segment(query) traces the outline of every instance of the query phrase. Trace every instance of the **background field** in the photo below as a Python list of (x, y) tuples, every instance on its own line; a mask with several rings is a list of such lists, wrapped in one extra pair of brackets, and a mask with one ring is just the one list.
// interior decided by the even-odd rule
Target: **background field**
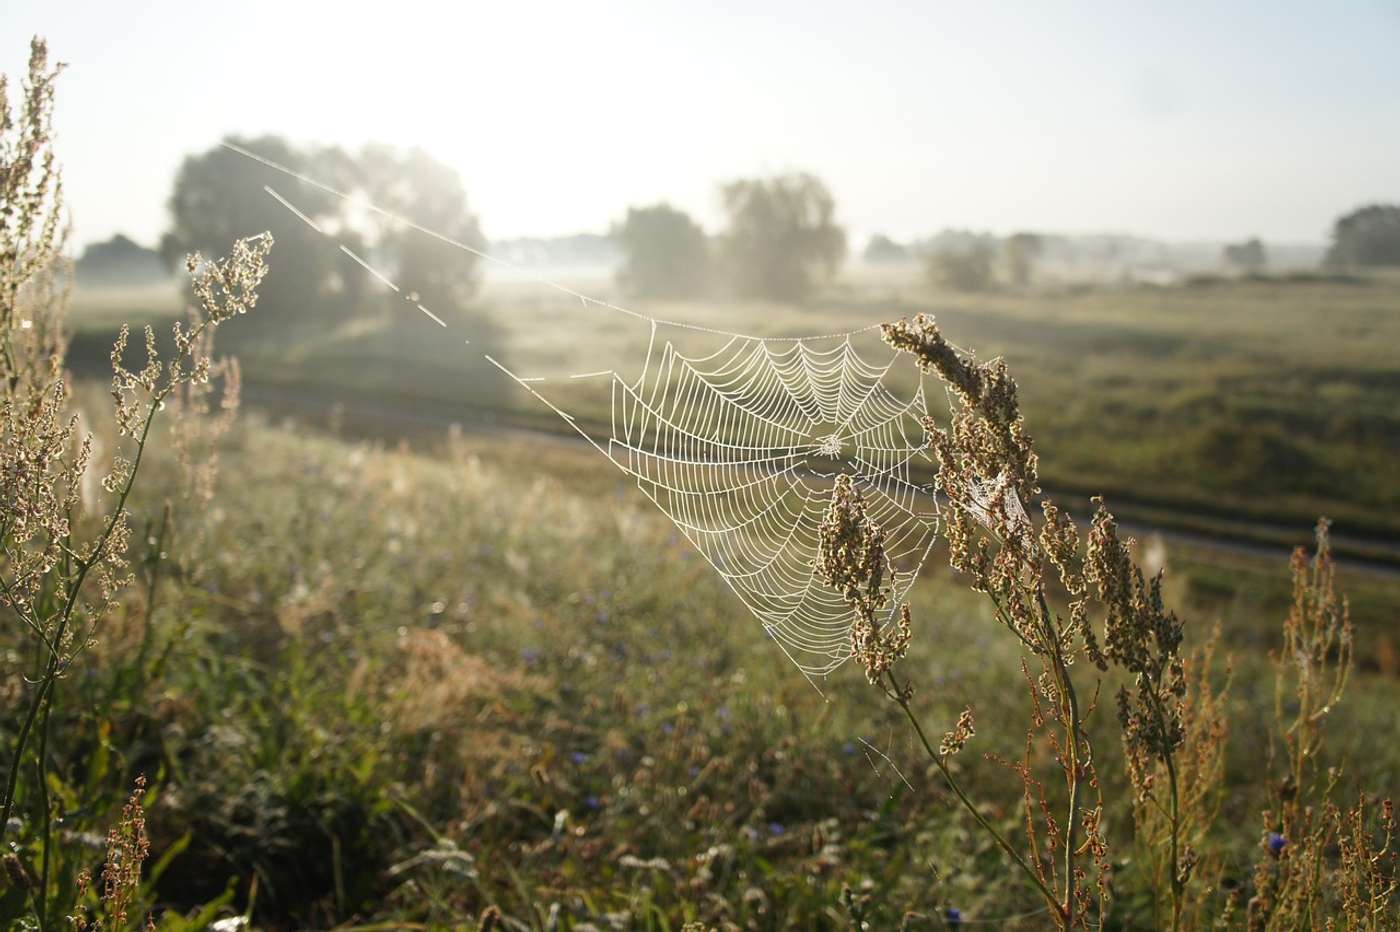
[[(645, 302), (636, 308), (651, 316), (765, 336), (790, 336), (848, 330), (921, 312), (934, 313), (951, 340), (985, 357), (1004, 354), (1020, 380), (1023, 404), (1040, 446), (1046, 487), (1080, 507), (1091, 493), (1106, 493), (1125, 518), (1153, 526), (1284, 546), (1304, 541), (1317, 514), (1335, 519), (1340, 552), (1400, 566), (1400, 490), (1391, 479), (1400, 444), (1400, 276), (1283, 275), (1240, 279), (1205, 278), (1179, 285), (1064, 285), (1029, 291), (966, 295), (931, 290), (915, 267), (859, 267), (805, 306), (743, 302)], [(495, 279), (447, 337), (411, 309), (349, 324), (252, 330), (229, 346), (243, 361), (251, 400), (315, 419), (338, 404), (383, 436), (396, 436), (448, 425), (570, 433), (565, 424), (481, 358), (486, 351), (525, 377), (546, 377), (538, 388), (598, 432), (608, 425), (607, 379), (571, 384), (568, 374), (616, 367), (623, 374), (639, 368), (651, 333), (645, 324), (535, 283)], [(162, 318), (178, 312), (179, 300), (173, 289), (79, 291), (75, 320), (81, 332), (75, 356), (103, 363), (113, 320)], [(620, 301), (606, 276), (564, 282), (591, 297)], [(705, 341), (664, 327), (657, 337), (696, 347)], [(889, 356), (871, 336), (855, 343), (872, 360)], [(471, 348), (454, 337), (469, 334)]]

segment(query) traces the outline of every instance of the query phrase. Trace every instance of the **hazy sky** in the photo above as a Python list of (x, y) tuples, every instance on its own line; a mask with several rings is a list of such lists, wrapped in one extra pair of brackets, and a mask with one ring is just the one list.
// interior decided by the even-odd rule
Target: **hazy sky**
[(666, 199), (717, 225), (716, 182), (736, 176), (804, 168), (826, 179), (853, 234), (922, 235), (945, 227), (1132, 232), (1172, 239), (1232, 238), (1255, 234), (1274, 240), (1321, 241), (1335, 215), (1364, 201), (1400, 198), (1400, 4), (1392, 0), (1226, 3), (735, 2), (440, 2), (73, 2), (5, 0), (0, 4), (0, 67), (17, 77), (32, 33), (40, 32), (70, 68), (60, 84), (60, 147), (79, 242), (121, 231), (152, 242), (163, 228), (170, 180), (183, 154), (210, 146), (226, 133), (277, 132), (302, 141), (420, 145), (459, 169), (487, 234), (493, 238), (602, 229), (630, 205)]

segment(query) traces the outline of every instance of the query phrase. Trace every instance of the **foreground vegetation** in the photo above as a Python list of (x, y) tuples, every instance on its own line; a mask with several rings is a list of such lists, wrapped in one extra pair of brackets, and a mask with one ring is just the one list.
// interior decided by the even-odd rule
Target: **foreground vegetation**
[[(0, 919), (26, 928), (501, 927), (521, 929), (935, 927), (978, 920), (1010, 927), (1246, 924), (1250, 929), (1311, 927), (1324, 917), (1358, 929), (1396, 928), (1392, 805), (1400, 753), (1384, 742), (1396, 702), (1392, 594), (1372, 583), (1359, 632), (1335, 592), (1323, 525), (1313, 561), (1299, 550), (1281, 596), (1221, 578), (1246, 558), (1209, 555), (1159, 589), (1169, 549), (1124, 545), (1102, 509), (1084, 543), (1053, 507), (1034, 523), (1019, 508), (1037, 494), (1036, 464), (1004, 366), (961, 357), (925, 319), (885, 331), (949, 384), (958, 407), (950, 433), (928, 424), (946, 500), (945, 541), (896, 629), (882, 626), (881, 539), (849, 481), (837, 481), (822, 535), (819, 574), (852, 602), (855, 665), (810, 688), (676, 531), (619, 475), (580, 444), (453, 431), (414, 451), (247, 420), (234, 429), (240, 370), (211, 356), (213, 329), (255, 308), (270, 237), (236, 241), (227, 260), (188, 259), (195, 309), (167, 352), (153, 329), (131, 363), (123, 328), (111, 353), (112, 388), (74, 393), (66, 374), (57, 182), (48, 153), (52, 75), (37, 41), (22, 115), (4, 150), (1, 293), (0, 593), (6, 763)], [(332, 327), (294, 352), (343, 351), (376, 330)], [(366, 388), (416, 337), (368, 355)], [(1218, 639), (1165, 610), (1162, 597), (1222, 626)], [(568, 349), (555, 338), (514, 347), (524, 356)], [(1118, 686), (1119, 722), (1098, 708)], [(552, 374), (577, 357), (536, 360)]]
[[(842, 885), (869, 897), (874, 928), (956, 907), (969, 919), (1035, 913), (1038, 905), (925, 769), (894, 715), (849, 667), (824, 684), (827, 703), (782, 658), (684, 541), (608, 466), (577, 450), (455, 440), (428, 456), (249, 424), (227, 438), (217, 503), (174, 527), (160, 562), (141, 544), (133, 557), (157, 585), (138, 586), (70, 688), (68, 708), (51, 723), (55, 796), (62, 801), (64, 864), (93, 864), (134, 775), (146, 774), (151, 862), (179, 851), (143, 892), (142, 904), (188, 911), (229, 891), (229, 914), (253, 907), (263, 927), (329, 926), (341, 921), (453, 923), (493, 905), (530, 929), (590, 922), (602, 928), (677, 928), (688, 918), (760, 928), (843, 926)], [(980, 754), (1018, 755), (1025, 694), (1014, 687), (1017, 655), (982, 604), (963, 592), (936, 558), (913, 603), (920, 625), (906, 665), (925, 686), (913, 701), (925, 722), (950, 724), (967, 702), (978, 711), (978, 743), (957, 760), (997, 825), (1015, 831), (1020, 780)], [(1198, 606), (1192, 640), (1217, 616), (1236, 659), (1221, 821), (1208, 846), (1225, 860), (1224, 883), (1244, 886), (1258, 857), (1272, 679), (1257, 645), (1275, 645), (1278, 618), (1172, 575), (1175, 594)], [(1345, 764), (1345, 785), (1400, 786), (1400, 751), (1373, 736), (1390, 732), (1400, 685), (1392, 675), (1363, 671), (1330, 721), (1326, 760)], [(1147, 905), (1145, 879), (1125, 853), (1115, 883), (1115, 917), (1129, 926)], [(1102, 715), (1096, 725), (1104, 775), (1116, 772), (1116, 724)], [(1126, 808), (1111, 807), (1108, 824), (1118, 842), (1130, 831)], [(1380, 626), (1362, 625), (1357, 653), (1370, 654)], [(159, 493), (137, 503), (139, 514), (159, 515)]]

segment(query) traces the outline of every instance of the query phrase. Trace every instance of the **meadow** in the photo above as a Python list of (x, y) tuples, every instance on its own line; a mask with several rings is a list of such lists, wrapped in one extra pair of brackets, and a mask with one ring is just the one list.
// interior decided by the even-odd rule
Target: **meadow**
[[(61, 67), (35, 37), (15, 108), (0, 78), (0, 609), (0, 927), (49, 932), (458, 929), (528, 932), (999, 928), (1400, 931), (1394, 708), (1400, 700), (1400, 493), (1392, 467), (1400, 445), (1400, 275), (1298, 271), (1138, 281), (1063, 277), (1050, 259), (1031, 277), (1039, 236), (1006, 237), (1006, 287), (990, 286), (994, 240), (955, 234), (931, 267), (979, 292), (934, 288), (915, 263), (839, 267), (847, 246), (829, 189), (810, 173), (728, 181), (720, 191), (731, 225), (716, 238), (666, 205), (629, 212), (612, 237), (626, 256), (620, 280), (665, 293), (792, 294), (802, 301), (625, 301), (610, 274), (573, 271), (558, 285), (517, 272), (476, 282), (477, 251), (337, 208), (245, 199), (246, 146), (227, 143), (181, 163), (160, 253), (186, 253), (180, 284), (85, 288), (159, 274), (159, 255), (119, 236), (72, 261), (52, 110)], [(418, 150), (298, 151), (271, 135), (255, 142), (395, 201), (441, 209), (454, 243), (484, 242), (454, 170)], [(1375, 205), (1338, 220), (1334, 260), (1383, 263), (1400, 210)], [(1263, 268), (1265, 247), (1256, 239), (1224, 251), (1236, 268)], [(601, 237), (571, 237), (563, 256), (607, 256)], [(653, 411), (626, 404), (628, 386), (657, 386)], [(335, 236), (396, 271), (397, 286)]]
[[(420, 452), (271, 425), (251, 416), (224, 443), (217, 503), (202, 515), (177, 516), (164, 540), (164, 572), (129, 601), (71, 687), (72, 718), (54, 722), (57, 785), (72, 794), (122, 773), (146, 772), (154, 784), (146, 815), (153, 860), (178, 852), (146, 886), (143, 903), (192, 913), (204, 902), (257, 916), (259, 927), (435, 928), (455, 926), (494, 904), (515, 928), (677, 929), (688, 920), (747, 928), (844, 928), (843, 885), (871, 898), (873, 927), (937, 927), (948, 905), (970, 919), (1027, 915), (1018, 927), (1042, 928), (1045, 918), (919, 760), (892, 710), (847, 666), (814, 691), (666, 520), (591, 452), (453, 435)], [(1015, 644), (935, 556), (913, 599), (920, 623), (908, 663), (920, 713), (931, 723), (950, 722), (966, 702), (978, 709), (978, 752), (958, 759), (1000, 825), (1019, 822), (1017, 777), (979, 753), (1015, 756), (1024, 740)], [(1190, 611), (1189, 639), (1201, 643), (1218, 620), (1234, 658), (1233, 721), (1218, 847), (1227, 854), (1229, 883), (1242, 884), (1258, 851), (1259, 774), (1273, 685), (1262, 651), (1275, 645), (1286, 568), (1168, 549), (1172, 596)], [(1364, 670), (1332, 720), (1328, 758), (1348, 762), (1347, 781), (1376, 787), (1400, 784), (1400, 750), (1372, 736), (1389, 732), (1400, 690), (1395, 670)], [(1120, 921), (1132, 928), (1145, 900), (1120, 809), (1110, 823), (1121, 849)], [(1254, 583), (1229, 592), (1193, 582), (1195, 565)], [(155, 515), (174, 468), (165, 461), (140, 511)], [(1092, 725), (1106, 756), (1116, 755), (1116, 725), (1105, 712)], [(1361, 629), (1362, 656), (1373, 656), (1379, 625)], [(72, 830), (66, 843), (81, 847), (91, 836)]]
[[(793, 336), (849, 330), (922, 312), (933, 314), (953, 340), (984, 358), (1002, 354), (1019, 377), (1023, 407), (1043, 453), (1045, 486), (1066, 500), (1109, 494), (1122, 518), (1155, 527), (1283, 547), (1304, 542), (1317, 514), (1333, 518), (1338, 553), (1400, 566), (1400, 493), (1390, 480), (1400, 440), (1400, 386), (1394, 374), (1400, 337), (1400, 277), (1301, 275), (1189, 281), (1178, 286), (1049, 284), (1027, 290), (965, 295), (932, 289), (915, 267), (866, 267), (853, 270), (806, 305), (727, 301), (638, 303), (636, 309), (654, 317), (762, 336)], [(329, 321), (275, 337), (230, 333), (255, 399), (307, 417), (336, 405), (377, 417), (380, 433), (410, 430), (405, 421), (570, 433), (561, 421), (481, 358), (487, 351), (523, 376), (546, 378), (580, 419), (605, 433), (610, 411), (606, 383), (590, 390), (569, 384), (568, 374), (614, 367), (633, 373), (644, 359), (650, 331), (637, 321), (529, 281), (490, 280), (475, 306), (452, 321), (479, 349), (446, 339), (408, 308), (340, 325)], [(174, 288), (79, 293), (74, 320), (80, 332), (75, 353), (102, 361), (116, 319), (168, 319), (179, 311)], [(631, 307), (604, 276), (563, 282), (578, 292)], [(878, 360), (882, 349), (874, 337), (856, 347)]]
[[(282, 346), (255, 335), (240, 342), (251, 408), (220, 445), (218, 493), (208, 506), (158, 517), (180, 474), (172, 456), (157, 449), (153, 477), (134, 500), (145, 530), (133, 555), (140, 576), (53, 721), (54, 792), (107, 800), (70, 814), (65, 846), (96, 845), (131, 773), (146, 773), (152, 862), (140, 903), (167, 916), (249, 916), (257, 927), (438, 928), (497, 921), (518, 929), (846, 928), (845, 889), (872, 928), (947, 926), (950, 907), (965, 921), (1042, 929), (1048, 916), (921, 759), (896, 711), (848, 665), (813, 689), (682, 537), (636, 488), (590, 448), (541, 433), (555, 427), (461, 353), (387, 319), (317, 332)], [(1290, 599), (1284, 540), (1306, 540), (1313, 509), (1332, 513), (1358, 549), (1388, 539), (1394, 492), (1383, 487), (1395, 408), (1385, 393), (1400, 281), (1243, 281), (1167, 289), (1119, 288), (959, 297), (884, 278), (805, 307), (673, 304), (649, 312), (725, 327), (752, 320), (778, 334), (830, 329), (932, 308), (957, 342), (1012, 358), (1049, 484), (1087, 491), (1099, 475), (1110, 496), (1183, 528), (1259, 526), (1262, 552), (1149, 535), (1136, 551), (1167, 567), (1167, 597), (1187, 619), (1188, 648), (1221, 634), (1210, 679), (1233, 682), (1220, 815), (1203, 847), (1222, 864), (1217, 899), (1245, 886), (1260, 857), (1275, 695), (1268, 661)], [(912, 597), (917, 626), (907, 660), (918, 715), (940, 734), (968, 703), (977, 709), (978, 738), (953, 765), (1004, 831), (1020, 826), (1021, 780), (1002, 762), (1024, 751), (1026, 694), (1013, 641), (936, 550)], [(1400, 785), (1400, 751), (1388, 740), (1400, 691), (1395, 579), (1342, 558), (1342, 584), (1352, 594), (1359, 670), (1329, 721), (1325, 761), (1343, 767), (1344, 786), (1388, 794)], [(491, 285), (481, 302), (499, 336), (495, 349), (519, 373), (554, 375), (639, 349), (624, 322), (566, 326), (578, 304)], [(1115, 861), (1111, 928), (1150, 924), (1151, 897), (1132, 832), (1113, 713), (1092, 716)], [(108, 337), (107, 324), (160, 296), (78, 298), (76, 354)], [(1279, 439), (1353, 481), (1332, 484), (1276, 461)], [(1233, 481), (1230, 464), (1253, 454), (1252, 474)], [(1336, 417), (1339, 396), (1353, 420), (1327, 434)], [(1229, 452), (1189, 441), (1209, 434)]]

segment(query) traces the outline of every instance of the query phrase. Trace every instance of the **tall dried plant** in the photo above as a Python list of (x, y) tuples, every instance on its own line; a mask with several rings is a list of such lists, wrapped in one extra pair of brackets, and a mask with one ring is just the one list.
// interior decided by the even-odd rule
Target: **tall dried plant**
[[(870, 681), (902, 709), (925, 752), (961, 803), (1044, 900), (1049, 918), (1060, 928), (1084, 928), (1111, 920), (1112, 872), (1094, 747), (1085, 725), (1107, 676), (1120, 680), (1116, 701), (1139, 862), (1154, 896), (1156, 925), (1163, 928), (1229, 927), (1242, 917), (1250, 929), (1312, 928), (1397, 929), (1400, 919), (1390, 905), (1398, 886), (1392, 803), (1362, 797), (1348, 810), (1332, 802), (1341, 773), (1318, 762), (1326, 719), (1342, 697), (1351, 666), (1353, 638), (1346, 602), (1337, 595), (1325, 520), (1318, 525), (1316, 557), (1294, 553), (1294, 604), (1283, 627), (1284, 647), (1276, 656), (1278, 692), (1273, 760), (1281, 765), (1245, 916), (1237, 916), (1238, 897), (1221, 897), (1222, 861), (1207, 842), (1219, 811), (1228, 729), (1228, 681), (1217, 687), (1213, 659), (1218, 633), (1190, 655), (1182, 652), (1184, 625), (1163, 601), (1163, 571), (1148, 575), (1133, 559), (1133, 542), (1120, 537), (1115, 519), (1099, 498), (1086, 536), (1056, 503), (1041, 497), (1038, 521), (1027, 510), (1039, 493), (1037, 455), (1020, 413), (1016, 385), (1001, 358), (980, 364), (946, 342), (930, 317), (885, 325), (884, 339), (945, 382), (953, 409), (949, 429), (925, 419), (951, 566), (990, 602), (994, 617), (1019, 641), (1031, 700), (1025, 756), (1010, 764), (1022, 781), (1024, 837), (1020, 844), (987, 821), (948, 762), (976, 735), (972, 712), (965, 711), (935, 749), (911, 705), (913, 686), (896, 671), (913, 638), (909, 608), (892, 605), (881, 529), (869, 519), (859, 490), (847, 476), (838, 477), (820, 534), (817, 574), (852, 606), (851, 649)], [(1049, 747), (1064, 793), (1047, 793), (1035, 748)]]
[[(882, 631), (875, 620), (888, 602), (880, 529), (869, 522), (858, 492), (844, 476), (836, 485), (822, 532), (818, 572), (854, 606), (853, 651), (871, 680), (904, 711), (925, 752), (964, 807), (1042, 897), (1051, 920), (1060, 928), (1084, 927), (1107, 914), (1112, 873), (1095, 754), (1085, 721), (1095, 708), (1103, 675), (1116, 666), (1125, 681), (1116, 698), (1135, 793), (1163, 813), (1164, 884), (1172, 928), (1179, 926), (1195, 859), (1180, 801), (1182, 785), (1176, 757), (1187, 737), (1187, 670), (1180, 654), (1183, 625), (1163, 604), (1160, 574), (1150, 578), (1135, 564), (1110, 512), (1100, 501), (1086, 537), (1051, 499), (1040, 500), (1041, 519), (1033, 520), (1026, 509), (1040, 494), (1037, 455), (1021, 414), (1015, 384), (1001, 358), (978, 364), (948, 344), (930, 317), (885, 325), (884, 338), (894, 348), (914, 355), (923, 370), (936, 373), (946, 385), (952, 406), (949, 429), (928, 418), (924, 425), (938, 468), (936, 483), (951, 566), (989, 600), (994, 616), (1017, 640), (1030, 661), (1022, 667), (1030, 690), (1031, 718), (1024, 758), (1010, 764), (1022, 779), (1025, 837), (1020, 845), (986, 820), (948, 763), (976, 732), (971, 712), (967, 710), (935, 749), (910, 705), (914, 689), (893, 670), (909, 645), (910, 616), (906, 605), (897, 609), (898, 625)], [(1036, 747), (1049, 747), (1063, 788), (1063, 810), (1055, 811), (1036, 765)]]
[(129, 332), (124, 326), (111, 353), (116, 450), (100, 480), (101, 493), (83, 495), (94, 469), (93, 437), (80, 431), (63, 365), (69, 270), (63, 255), (64, 232), (60, 174), (53, 147), (52, 116), (58, 67), (50, 66), (45, 42), (35, 38), (17, 111), (11, 109), (7, 83), (0, 77), (0, 611), (26, 631), (31, 648), (15, 738), (8, 752), (0, 809), (0, 839), (9, 836), (23, 776), (31, 759), (40, 846), (38, 919), (43, 927), (52, 831), (47, 776), (49, 720), (62, 679), (92, 643), (132, 574), (128, 557), (131, 519), (127, 507), (158, 416), (170, 401), (183, 397), (187, 409), (201, 397), (215, 367), (209, 353), (213, 332), (226, 321), (253, 308), (272, 240), (266, 233), (236, 242), (228, 258), (208, 261), (196, 254), (188, 259), (197, 311), (173, 328), (174, 355), (162, 361), (153, 329), (144, 330), (144, 359), (138, 369), (125, 364)]
[(1325, 927), (1363, 930), (1400, 929), (1400, 911), (1392, 905), (1400, 872), (1400, 859), (1394, 846), (1395, 818), (1391, 799), (1373, 800), (1362, 793), (1348, 809), (1335, 802), (1343, 769), (1325, 765), (1322, 751), (1328, 719), (1342, 700), (1352, 670), (1354, 639), (1348, 601), (1337, 593), (1328, 521), (1318, 523), (1314, 556), (1298, 547), (1292, 558), (1292, 601), (1283, 628), (1283, 646), (1273, 654), (1276, 678), (1275, 722), (1270, 741), (1270, 806), (1263, 814), (1263, 828), (1246, 917), (1250, 930), (1266, 930)]

